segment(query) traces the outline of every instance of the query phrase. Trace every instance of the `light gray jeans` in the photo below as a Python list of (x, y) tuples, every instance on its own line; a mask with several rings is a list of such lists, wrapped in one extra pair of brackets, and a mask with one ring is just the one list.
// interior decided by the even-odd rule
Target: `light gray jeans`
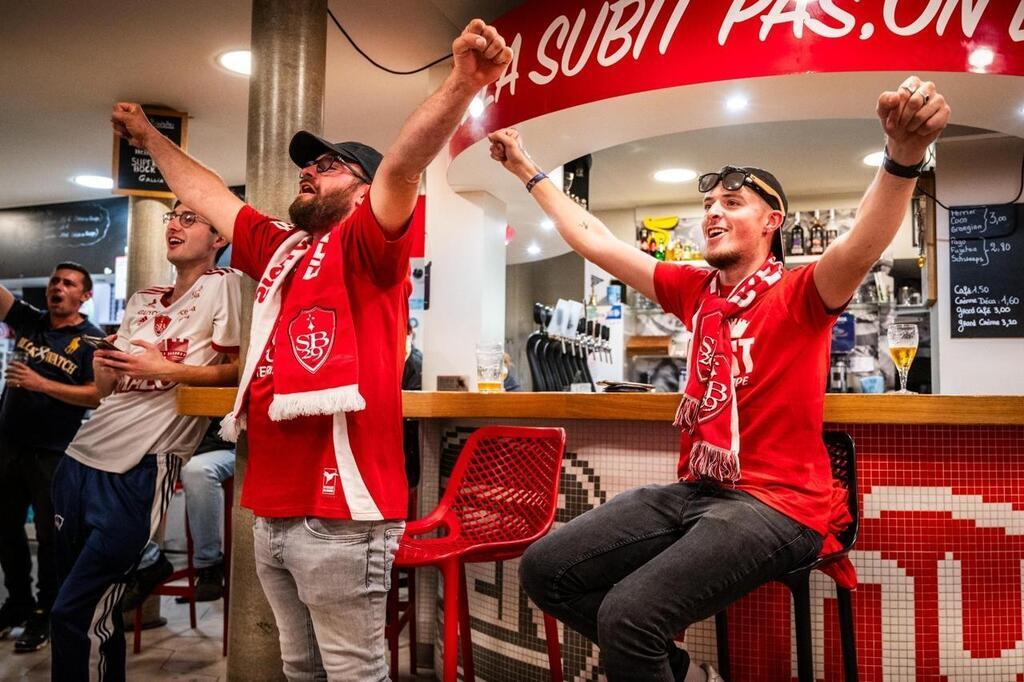
[(376, 682), (389, 680), (385, 638), (386, 597), (390, 587), (392, 563), (405, 527), (404, 521), (357, 521), (304, 517), (278, 518), (256, 517), (254, 529), (256, 571), (274, 614), (279, 631), (284, 674), (291, 681), (326, 680)]

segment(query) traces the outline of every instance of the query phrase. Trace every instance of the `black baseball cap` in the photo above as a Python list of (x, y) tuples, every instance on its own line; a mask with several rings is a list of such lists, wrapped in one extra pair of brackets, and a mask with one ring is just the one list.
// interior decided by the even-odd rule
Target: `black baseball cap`
[[(782, 200), (782, 206), (776, 206), (775, 198), (762, 192), (758, 192), (770, 207), (783, 212), (783, 222), (788, 212), (788, 200), (781, 184), (777, 178), (770, 172), (761, 168), (747, 166), (742, 169), (771, 187)], [(774, 233), (771, 246), (772, 253), (780, 262), (784, 262), (785, 251), (782, 240), (782, 225)]]
[(304, 168), (320, 156), (326, 152), (333, 152), (339, 155), (343, 160), (353, 162), (360, 165), (370, 180), (374, 178), (382, 158), (381, 153), (369, 146), (359, 142), (351, 141), (332, 143), (308, 131), (303, 130), (296, 133), (291, 140), (289, 146), (289, 154), (292, 161), (300, 168)]

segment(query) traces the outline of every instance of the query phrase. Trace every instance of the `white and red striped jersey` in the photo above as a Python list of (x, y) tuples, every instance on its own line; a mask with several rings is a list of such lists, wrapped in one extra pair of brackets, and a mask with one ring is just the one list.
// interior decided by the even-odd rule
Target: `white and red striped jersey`
[[(128, 301), (115, 344), (129, 353), (141, 353), (144, 349), (130, 343), (139, 340), (155, 344), (167, 360), (196, 366), (213, 365), (224, 361), (225, 354), (238, 354), (240, 319), (240, 272), (230, 268), (216, 268), (205, 272), (179, 300), (169, 302), (173, 287), (153, 287), (139, 291)], [(147, 454), (172, 454), (187, 459), (195, 449), (208, 425), (206, 418), (179, 415), (176, 406), (176, 383), (122, 377), (111, 394), (105, 398), (68, 447), (68, 454), (84, 464), (104, 471), (122, 473), (132, 468)]]

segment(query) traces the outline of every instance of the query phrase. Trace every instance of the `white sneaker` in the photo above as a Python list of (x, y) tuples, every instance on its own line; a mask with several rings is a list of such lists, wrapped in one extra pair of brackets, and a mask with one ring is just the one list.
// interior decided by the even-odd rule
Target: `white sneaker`
[(711, 665), (707, 663), (703, 663), (700, 667), (706, 673), (708, 682), (726, 682)]

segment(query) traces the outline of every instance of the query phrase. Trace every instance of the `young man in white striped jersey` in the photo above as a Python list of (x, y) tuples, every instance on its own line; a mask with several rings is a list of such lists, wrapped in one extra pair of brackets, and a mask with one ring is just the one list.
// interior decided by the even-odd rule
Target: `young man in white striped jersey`
[(165, 216), (167, 256), (177, 272), (174, 286), (148, 288), (136, 293), (128, 302), (118, 334), (109, 338), (120, 350), (96, 350), (93, 361), (96, 384), (103, 401), (92, 417), (77, 433), (54, 477), (54, 501), (58, 575), (62, 583), (51, 615), (53, 680), (89, 680), (92, 647), (98, 645), (98, 657), (94, 661), (100, 680), (125, 680), (125, 641), (119, 604), (126, 578), (138, 562), (144, 547), (159, 527), (184, 460), (194, 452), (208, 424), (208, 419), (178, 415), (176, 408), (177, 385), (230, 385), (236, 382), (239, 331), (240, 275), (236, 270), (215, 267), (216, 257), (227, 244), (203, 217), (179, 203)]

